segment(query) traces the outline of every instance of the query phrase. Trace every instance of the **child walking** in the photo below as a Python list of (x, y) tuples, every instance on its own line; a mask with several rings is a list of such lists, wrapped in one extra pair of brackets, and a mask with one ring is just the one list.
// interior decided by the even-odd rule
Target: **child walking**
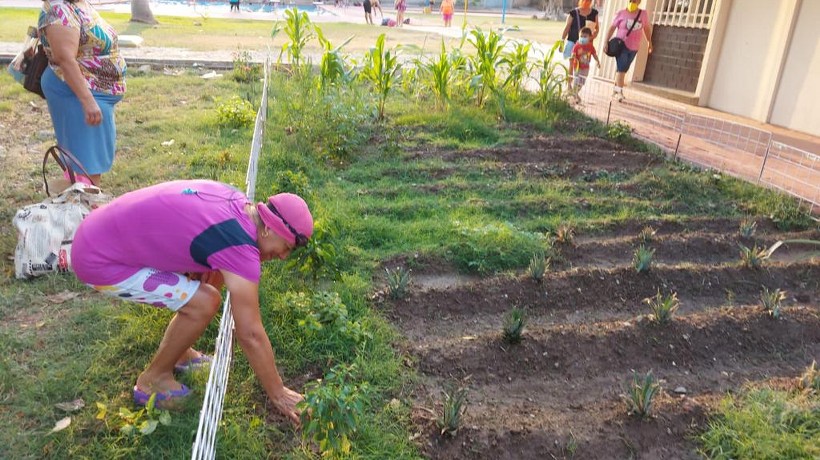
[(570, 65), (573, 71), (573, 77), (570, 83), (570, 93), (574, 98), (576, 102), (580, 102), (580, 98), (579, 94), (589, 73), (590, 63), (593, 58), (599, 67), (600, 63), (596, 50), (592, 41), (592, 30), (586, 26), (580, 30), (580, 36), (578, 42), (574, 45), (570, 59)]

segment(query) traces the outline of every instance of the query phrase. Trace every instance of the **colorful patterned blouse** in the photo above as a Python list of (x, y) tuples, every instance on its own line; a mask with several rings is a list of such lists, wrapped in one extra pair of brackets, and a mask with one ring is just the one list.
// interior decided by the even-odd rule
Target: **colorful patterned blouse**
[(77, 59), (81, 71), (91, 90), (114, 95), (123, 94), (126, 89), (125, 80), (126, 64), (118, 49), (118, 40), (116, 31), (86, 2), (71, 3), (65, 0), (44, 0), (37, 27), (41, 32), (41, 39), (52, 68), (60, 80), (65, 80), (63, 73), (59, 67), (53, 63), (50, 46), (42, 30), (51, 25), (59, 25), (79, 30), (80, 36)]

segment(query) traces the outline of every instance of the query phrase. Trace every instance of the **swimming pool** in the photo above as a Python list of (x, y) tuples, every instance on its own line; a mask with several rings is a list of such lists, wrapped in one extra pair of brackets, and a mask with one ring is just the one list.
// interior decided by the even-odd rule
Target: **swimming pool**
[[(228, 0), (218, 0), (214, 1), (198, 0), (193, 1), (185, 0), (151, 0), (151, 7), (154, 14), (170, 14), (193, 11), (200, 14), (208, 14), (217, 13), (221, 15), (229, 13), (230, 6)], [(282, 14), (285, 9), (296, 7), (300, 11), (307, 12), (310, 17), (319, 14), (332, 14), (314, 4), (310, 5), (299, 5), (287, 4), (287, 0), (282, 1), (267, 1), (263, 3), (250, 3), (245, 1), (241, 1), (241, 12)]]

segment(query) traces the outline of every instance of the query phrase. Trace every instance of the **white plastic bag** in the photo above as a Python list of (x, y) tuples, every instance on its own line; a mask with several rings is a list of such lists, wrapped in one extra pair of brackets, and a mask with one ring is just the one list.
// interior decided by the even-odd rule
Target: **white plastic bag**
[(23, 84), (25, 68), (27, 64), (27, 59), (30, 59), (33, 55), (36, 47), (39, 42), (38, 35), (36, 28), (29, 27), (29, 30), (24, 41), (22, 50), (12, 60), (8, 66), (8, 71), (18, 83)]
[(70, 271), (70, 259), (71, 245), (75, 233), (82, 220), (94, 209), (111, 201), (112, 197), (104, 193), (97, 187), (81, 183), (76, 183), (55, 197), (47, 199), (40, 203), (29, 205), (18, 210), (13, 220), (13, 224), (18, 231), (18, 243), (15, 250), (15, 276), (19, 279), (27, 279), (51, 273)]

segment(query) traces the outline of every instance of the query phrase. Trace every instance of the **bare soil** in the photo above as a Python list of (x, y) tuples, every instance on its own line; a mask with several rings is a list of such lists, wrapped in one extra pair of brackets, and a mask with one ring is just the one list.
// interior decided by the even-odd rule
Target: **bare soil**
[[(580, 229), (573, 244), (562, 244), (547, 277), (538, 283), (525, 273), (511, 273), (483, 279), (459, 274), (445, 260), (429, 255), (407, 255), (386, 261), (383, 266), (411, 268), (414, 286), (407, 298), (392, 301), (377, 295), (377, 304), (406, 337), (404, 346), (423, 378), (415, 393), (416, 438), (426, 456), (435, 459), (628, 459), (700, 459), (693, 437), (704, 429), (710, 413), (726, 392), (736, 391), (751, 383), (771, 383), (788, 387), (810, 362), (820, 356), (820, 261), (809, 259), (806, 250), (795, 247), (780, 251), (760, 269), (741, 267), (738, 244), (764, 247), (784, 238), (819, 238), (818, 230), (796, 233), (778, 232), (768, 219), (758, 218), (758, 231), (753, 238), (740, 238), (738, 219), (696, 217), (679, 221), (631, 221), (615, 225)], [(552, 167), (561, 163), (565, 174), (574, 177), (591, 170), (635, 172), (655, 164), (656, 156), (628, 150), (606, 141), (590, 141), (582, 148), (562, 137), (533, 136), (515, 147), (452, 153), (437, 151), (415, 153), (419, 156), (437, 155), (446, 159), (469, 158), (493, 163), (489, 167)], [(655, 403), (654, 416), (644, 421), (629, 415), (622, 397), (634, 371), (651, 372), (660, 379), (663, 390)], [(462, 428), (453, 436), (441, 435), (435, 421), (441, 410), (441, 389), (451, 382), (469, 389), (468, 406)], [(643, 300), (659, 292), (676, 293), (682, 305), (672, 322), (663, 326), (652, 321)], [(501, 333), (504, 315), (514, 306), (526, 309), (527, 324), (521, 344), (505, 343)], [(773, 319), (758, 305), (761, 288), (782, 289), (788, 293), (781, 319)], [(656, 250), (653, 268), (647, 273), (637, 273), (631, 265), (633, 251), (641, 242)], [(650, 241), (640, 241), (637, 234), (648, 225), (657, 230)]]

